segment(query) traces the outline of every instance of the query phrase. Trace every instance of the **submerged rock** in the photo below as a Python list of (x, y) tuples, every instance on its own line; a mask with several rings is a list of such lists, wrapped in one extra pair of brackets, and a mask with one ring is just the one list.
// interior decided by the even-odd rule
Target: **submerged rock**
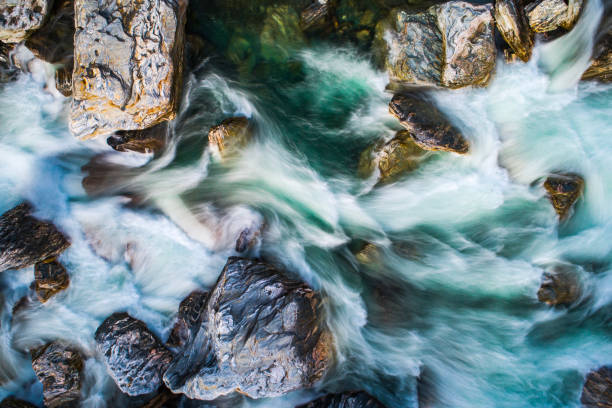
[(394, 138), (388, 142), (379, 142), (365, 150), (361, 155), (360, 159), (358, 172), (361, 177), (368, 178), (377, 168), (379, 172), (378, 179), (379, 183), (387, 183), (396, 180), (401, 176), (417, 168), (423, 156), (426, 152), (414, 141), (409, 131), (403, 130), (398, 132)]
[(573, 205), (581, 195), (584, 187), (584, 180), (579, 176), (575, 174), (553, 174), (546, 179), (544, 186), (549, 195), (549, 198), (560, 219), (563, 220), (567, 218)]
[(568, 265), (557, 265), (544, 273), (542, 277), (542, 282), (537, 294), (538, 300), (551, 306), (564, 305), (568, 305), (574, 302), (579, 298), (581, 291), (579, 275), (577, 270)]
[(39, 220), (31, 215), (32, 207), (29, 203), (23, 203), (6, 212), (0, 216), (0, 271), (11, 269), (20, 269), (50, 258), (54, 258), (71, 245), (68, 239), (51, 223)]
[(248, 119), (245, 117), (234, 117), (223, 120), (219, 125), (211, 127), (208, 135), (209, 143), (213, 153), (217, 155), (223, 159), (231, 156), (239, 152), (241, 148), (245, 147), (251, 139), (252, 135)]
[(261, 239), (262, 231), (264, 227), (263, 223), (258, 225), (253, 225), (242, 230), (239, 235), (236, 241), (235, 248), (236, 252), (243, 253), (255, 247), (260, 243)]
[(33, 285), (36, 292), (37, 296), (41, 303), (44, 303), (57, 293), (67, 288), (70, 282), (68, 273), (63, 265), (55, 259), (52, 260), (38, 263), (35, 266), (34, 274), (35, 278)]
[(412, 93), (395, 94), (389, 105), (390, 114), (393, 114), (408, 131), (417, 145), (426, 150), (435, 150), (450, 151), (462, 154), (467, 153), (469, 149), (469, 145), (467, 141), (463, 136), (444, 116), (436, 107), (420, 95)]
[(150, 128), (141, 130), (119, 131), (114, 135), (107, 138), (107, 143), (115, 150), (123, 152), (130, 151), (141, 153), (152, 153), (160, 151), (167, 144), (169, 129), (168, 122), (164, 122)]
[(534, 37), (520, 0), (495, 0), (495, 19), (497, 27), (505, 41), (522, 61), (526, 62), (530, 59), (534, 43)]
[(362, 391), (357, 392), (347, 392), (339, 394), (330, 394), (305, 404), (301, 405), (295, 408), (386, 408), (380, 402), (373, 397)]
[(103, 354), (107, 370), (121, 391), (131, 396), (149, 394), (157, 390), (161, 384), (163, 374), (172, 358), (171, 354), (142, 321), (133, 318), (126, 313), (115, 313), (106, 319), (97, 330), (95, 335), (98, 351)]
[(18, 43), (24, 40), (29, 34), (42, 26), (52, 5), (52, 0), (18, 0), (6, 1), (0, 2), (0, 41), (8, 43)]
[(592, 61), (590, 66), (583, 74), (582, 79), (587, 80), (597, 80), (603, 82), (612, 82), (612, 29), (609, 29), (604, 35), (594, 48)]
[(451, 1), (440, 5), (432, 6), (425, 12), (415, 14), (404, 11), (396, 11), (393, 16), (393, 28), (385, 34), (388, 51), (386, 64), (392, 80), (416, 85), (443, 86), (453, 88), (458, 88), (470, 85), (486, 85), (495, 66), (494, 25), (491, 5), (476, 6), (462, 1)]
[(83, 364), (82, 357), (79, 351), (72, 347), (61, 342), (53, 342), (36, 352), (32, 362), (32, 367), (38, 378), (43, 385), (43, 393), (45, 406), (49, 408), (60, 407), (77, 407), (81, 396), (81, 392)]
[(270, 265), (254, 259), (231, 257), (228, 261), (210, 294), (198, 333), (182, 354), (174, 360), (164, 376), (164, 382), (175, 393), (183, 393), (190, 398), (209, 400), (234, 392), (238, 392), (252, 398), (260, 398), (278, 396), (297, 389), (311, 386), (322, 377), (332, 362), (332, 337), (323, 320), (320, 297), (304, 283), (290, 279)]
[(554, 31), (560, 28), (570, 30), (576, 22), (581, 11), (583, 0), (569, 0), (569, 4), (564, 0), (538, 0), (527, 5), (525, 8), (531, 29), (535, 32), (542, 33)]
[(16, 398), (11, 396), (4, 399), (0, 402), (0, 408), (37, 408), (36, 406), (26, 401), (22, 400)]
[(205, 304), (208, 297), (208, 292), (198, 290), (191, 292), (180, 304), (177, 319), (172, 331), (169, 336), (167, 343), (168, 347), (182, 348), (191, 342), (198, 330), (201, 323)]
[(592, 371), (586, 376), (586, 380), (582, 390), (581, 401), (586, 408), (612, 408), (612, 367), (608, 366), (604, 366), (596, 371)]
[(358, 262), (365, 265), (376, 266), (381, 265), (383, 256), (383, 250), (378, 246), (370, 242), (366, 242), (355, 254), (355, 257)]
[(130, 130), (145, 129), (174, 117), (179, 103), (182, 69), (184, 24), (187, 0), (146, 0), (135, 2), (100, 2), (96, 0), (75, 0), (75, 23), (76, 29), (74, 44), (73, 100), (70, 125), (71, 131), (80, 138), (88, 138), (112, 133), (118, 130)]

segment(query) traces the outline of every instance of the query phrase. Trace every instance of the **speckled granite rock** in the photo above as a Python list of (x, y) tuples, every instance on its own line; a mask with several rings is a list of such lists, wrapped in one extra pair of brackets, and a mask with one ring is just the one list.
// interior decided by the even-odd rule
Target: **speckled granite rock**
[(76, 30), (74, 44), (73, 100), (70, 124), (71, 131), (81, 139), (110, 134), (118, 130), (129, 130), (144, 129), (174, 117), (178, 106), (182, 71), (184, 24), (187, 0), (146, 0), (135, 2), (99, 2), (95, 0), (75, 0), (75, 24)]
[(301, 388), (312, 386), (328, 369), (333, 359), (331, 334), (325, 325), (321, 312), (321, 299), (313, 290), (301, 282), (290, 279), (270, 265), (254, 259), (231, 257), (228, 261), (210, 294), (198, 333), (182, 354), (174, 360), (164, 376), (164, 382), (175, 393), (183, 393), (189, 398), (207, 400), (235, 392), (239, 392), (252, 398), (274, 397)]
[(496, 0), (495, 5), (495, 20), (498, 29), (504, 39), (514, 52), (522, 61), (526, 62), (530, 59), (534, 43), (534, 37), (520, 0)]
[(104, 357), (108, 372), (122, 391), (131, 396), (150, 394), (160, 387), (162, 380), (162, 376), (171, 360), (172, 356), (170, 352), (147, 327), (142, 321), (133, 318), (126, 313), (115, 313), (106, 319), (97, 330), (95, 336), (98, 350)]
[(17, 43), (22, 41), (33, 31), (41, 27), (45, 20), (52, 4), (52, 0), (15, 0), (9, 1), (5, 0), (0, 2), (0, 41), (8, 43)]
[(49, 260), (51, 261), (40, 262), (35, 265), (35, 272), (34, 270), (35, 279), (33, 283), (33, 287), (40, 302), (44, 303), (49, 300), (52, 296), (68, 287), (70, 281), (68, 273), (63, 265), (56, 260)]
[(43, 385), (43, 393), (45, 406), (49, 408), (62, 407), (77, 407), (81, 396), (81, 391), (83, 364), (82, 357), (79, 351), (73, 347), (60, 342), (52, 342), (40, 350), (36, 351), (32, 361), (32, 367), (38, 378)]

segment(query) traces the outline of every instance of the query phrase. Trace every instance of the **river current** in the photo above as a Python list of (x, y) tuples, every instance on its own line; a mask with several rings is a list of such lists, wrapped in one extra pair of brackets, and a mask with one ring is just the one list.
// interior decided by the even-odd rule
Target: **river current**
[[(159, 156), (114, 152), (101, 140), (79, 142), (68, 131), (69, 100), (43, 89), (44, 72), (34, 77), (24, 74), (0, 90), (0, 213), (26, 199), (33, 203), (40, 217), (51, 220), (70, 236), (73, 245), (59, 257), (72, 276), (69, 288), (47, 302), (11, 312), (33, 279), (33, 268), (0, 273), (0, 400), (9, 393), (42, 405), (42, 387), (35, 376), (26, 350), (57, 338), (69, 339), (87, 352), (83, 407), (120, 406), (118, 392), (95, 351), (93, 332), (114, 311), (126, 311), (145, 322), (162, 340), (168, 337), (179, 302), (193, 289), (212, 287), (228, 256), (235, 255), (235, 239), (244, 228), (264, 226), (260, 243), (249, 255), (266, 258), (298, 275), (325, 295), (328, 321), (335, 338), (339, 362), (323, 384), (326, 390), (365, 389), (390, 408), (416, 407), (418, 398), (426, 407), (577, 407), (585, 373), (612, 362), (612, 189), (612, 86), (580, 81), (603, 10), (602, 2), (590, 1), (576, 28), (552, 43), (537, 44), (531, 62), (507, 64), (500, 58), (492, 83), (487, 87), (432, 92), (436, 104), (468, 138), (473, 149), (466, 156), (435, 152), (417, 170), (393, 184), (374, 187), (375, 181), (357, 178), (359, 154), (380, 136), (390, 139), (401, 126), (388, 112), (387, 75), (375, 68), (366, 52), (345, 44), (317, 43), (291, 51), (303, 77), (254, 81), (227, 74), (214, 60), (204, 60), (186, 79), (183, 102), (168, 146)], [(239, 114), (249, 117), (256, 126), (255, 140), (230, 163), (217, 163), (207, 147), (207, 130), (224, 118)], [(538, 302), (536, 295), (544, 269), (552, 263), (575, 264), (581, 272), (582, 298), (571, 307), (551, 308)], [(576, 172), (584, 177), (586, 190), (570, 220), (560, 223), (542, 187), (542, 180), (552, 171)], [(292, 407), (317, 395), (317, 389), (268, 400), (242, 400), (245, 407)], [(376, 262), (363, 264), (354, 255), (356, 243), (368, 241), (381, 248)]]

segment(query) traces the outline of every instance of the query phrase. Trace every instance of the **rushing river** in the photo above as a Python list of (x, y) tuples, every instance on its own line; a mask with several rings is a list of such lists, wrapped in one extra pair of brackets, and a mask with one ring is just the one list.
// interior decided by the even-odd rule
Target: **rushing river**
[[(359, 154), (379, 137), (391, 138), (400, 127), (386, 107), (392, 95), (384, 90), (389, 78), (374, 67), (368, 55), (354, 47), (322, 42), (292, 50), (292, 62), (301, 65), (300, 77), (272, 75), (260, 80), (238, 80), (213, 60), (204, 60), (186, 79), (183, 102), (168, 147), (158, 156), (114, 152), (101, 140), (79, 142), (68, 132), (69, 99), (45, 91), (40, 80), (24, 74), (0, 89), (0, 213), (26, 199), (33, 203), (39, 216), (51, 220), (70, 236), (73, 245), (59, 258), (71, 274), (70, 287), (45, 303), (12, 310), (33, 279), (33, 268), (0, 273), (0, 398), (12, 394), (42, 405), (42, 390), (25, 351), (55, 338), (68, 339), (87, 351), (83, 403), (85, 407), (123, 406), (118, 391), (95, 352), (93, 332), (113, 311), (126, 311), (145, 322), (162, 340), (167, 338), (179, 303), (192, 289), (213, 285), (243, 228), (264, 226), (260, 244), (249, 252), (284, 266), (324, 293), (329, 324), (335, 336), (339, 356), (337, 365), (322, 385), (328, 390), (365, 389), (391, 408), (416, 407), (418, 397), (425, 407), (577, 407), (585, 373), (612, 361), (612, 117), (612, 86), (577, 81), (586, 67), (603, 4), (591, 0), (576, 29), (552, 43), (537, 45), (530, 63), (505, 64), (500, 58), (493, 82), (486, 88), (434, 92), (435, 101), (469, 139), (473, 150), (466, 156), (435, 152), (415, 172), (390, 185), (374, 187), (375, 181), (357, 178)], [(239, 114), (248, 116), (256, 125), (255, 141), (230, 163), (216, 161), (207, 147), (207, 130), (224, 118)], [(536, 295), (544, 268), (554, 262), (573, 264), (581, 270), (582, 298), (570, 308), (551, 308), (538, 302)], [(560, 224), (540, 183), (550, 171), (576, 172), (584, 177), (586, 189), (571, 219)], [(243, 406), (290, 407), (316, 396), (316, 389), (274, 399), (242, 402)], [(358, 242), (373, 242), (382, 250), (375, 262), (362, 264), (353, 255)]]

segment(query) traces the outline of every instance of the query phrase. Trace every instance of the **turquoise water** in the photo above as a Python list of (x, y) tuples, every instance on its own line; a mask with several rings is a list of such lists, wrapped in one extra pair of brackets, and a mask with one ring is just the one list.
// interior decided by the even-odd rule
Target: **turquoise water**
[[(356, 177), (359, 154), (379, 137), (390, 138), (400, 127), (387, 111), (386, 75), (377, 69), (363, 47), (324, 41), (283, 44), (286, 54), (277, 71), (230, 72), (219, 59), (202, 60), (200, 68), (188, 76), (182, 109), (174, 125), (175, 137), (168, 148), (156, 157), (110, 151), (103, 141), (77, 142), (67, 129), (68, 100), (44, 91), (41, 83), (26, 75), (0, 89), (0, 211), (6, 211), (25, 198), (33, 202), (40, 216), (52, 220), (71, 236), (72, 245), (60, 258), (71, 274), (71, 286), (45, 304), (10, 313), (33, 279), (33, 268), (0, 274), (2, 309), (0, 323), (0, 398), (12, 393), (41, 405), (42, 393), (25, 350), (57, 338), (72, 340), (87, 352), (83, 407), (126, 405), (95, 352), (93, 332), (113, 311), (126, 310), (166, 339), (180, 301), (193, 289), (213, 285), (242, 228), (266, 224), (261, 243), (253, 252), (295, 272), (325, 294), (329, 325), (335, 335), (339, 363), (317, 390), (295, 392), (283, 398), (243, 402), (243, 406), (292, 407), (324, 390), (366, 389), (391, 408), (416, 406), (419, 394), (424, 407), (577, 407), (585, 373), (612, 361), (612, 249), (612, 149), (612, 86), (577, 82), (602, 9), (599, 2), (591, 2), (578, 27), (552, 44), (538, 45), (531, 63), (507, 65), (500, 60), (489, 88), (434, 92), (435, 102), (468, 137), (473, 148), (467, 157), (435, 152), (419, 169), (394, 184), (373, 188), (375, 181)], [(581, 271), (583, 295), (573, 307), (552, 309), (537, 302), (536, 294), (544, 268), (555, 261), (576, 265)], [(256, 125), (255, 141), (229, 163), (218, 164), (207, 149), (207, 130), (222, 119), (237, 114), (249, 116)], [(540, 183), (550, 171), (571, 171), (585, 176), (586, 190), (571, 219), (560, 225)], [(358, 263), (352, 251), (363, 241), (375, 242), (382, 254), (377, 264)]]

